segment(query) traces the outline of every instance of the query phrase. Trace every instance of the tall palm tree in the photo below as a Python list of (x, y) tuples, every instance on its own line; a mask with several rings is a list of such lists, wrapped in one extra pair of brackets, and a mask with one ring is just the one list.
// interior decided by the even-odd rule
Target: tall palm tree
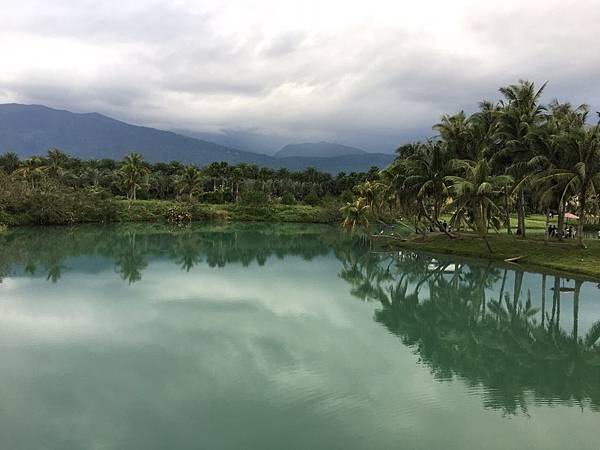
[(421, 146), (420, 150), (415, 153), (407, 159), (407, 176), (404, 182), (404, 186), (415, 193), (423, 214), (427, 220), (438, 227), (440, 231), (445, 231), (439, 220), (450, 193), (450, 188), (447, 177), (452, 174), (452, 155), (442, 143), (429, 141)]
[(47, 159), (46, 169), (49, 176), (55, 179), (61, 179), (65, 174), (66, 170), (66, 166), (70, 157), (66, 153), (56, 148), (52, 148), (54, 149), (49, 150), (47, 156), (46, 161)]
[(452, 183), (452, 189), (456, 210), (451, 221), (458, 225), (462, 222), (467, 222), (480, 236), (484, 241), (489, 251), (493, 252), (486, 235), (491, 224), (496, 230), (499, 225), (498, 217), (503, 213), (498, 205), (501, 194), (500, 187), (511, 178), (507, 176), (492, 176), (489, 160), (481, 159), (476, 162), (465, 160), (458, 160), (454, 161), (455, 168), (461, 172), (461, 176), (447, 176), (446, 179)]
[(525, 209), (525, 189), (530, 179), (530, 171), (527, 163), (532, 159), (540, 145), (541, 135), (541, 126), (545, 118), (545, 107), (539, 103), (546, 84), (546, 82), (537, 90), (532, 82), (521, 80), (517, 83), (499, 89), (505, 100), (499, 105), (497, 114), (498, 122), (496, 136), (500, 141), (503, 148), (496, 157), (502, 158), (507, 164), (506, 172), (512, 176), (516, 183), (518, 228), (522, 238), (526, 236)]
[(143, 186), (147, 182), (147, 178), (150, 172), (144, 160), (143, 156), (137, 153), (131, 153), (124, 158), (119, 171), (128, 193), (127, 196), (129, 201), (137, 199), (137, 190)]
[[(548, 105), (549, 113), (544, 127), (543, 144), (541, 151), (530, 162), (531, 170), (540, 169), (544, 170), (568, 167), (571, 157), (570, 153), (564, 144), (564, 137), (573, 133), (579, 133), (585, 125), (589, 111), (589, 107), (583, 104), (574, 109), (570, 103), (560, 103), (555, 100)], [(561, 239), (564, 234), (564, 217), (569, 196), (563, 194), (566, 186), (554, 180), (545, 180), (542, 184), (536, 176), (535, 184), (537, 197), (540, 204), (548, 209), (554, 209), (558, 211), (558, 234)], [(547, 220), (550, 215), (546, 214)]]
[(439, 132), (440, 138), (446, 143), (448, 151), (456, 158), (461, 159), (472, 159), (476, 158), (476, 151), (473, 147), (472, 130), (470, 118), (465, 115), (464, 111), (461, 111), (454, 115), (444, 115), (439, 123), (434, 125), (433, 129)]
[(341, 225), (352, 232), (359, 225), (361, 225), (365, 231), (368, 231), (370, 223), (369, 222), (369, 215), (370, 207), (365, 198), (360, 197), (353, 202), (348, 203), (340, 209), (341, 212), (344, 219)]
[(185, 194), (188, 196), (188, 200), (191, 202), (193, 199), (194, 194), (202, 192), (203, 180), (201, 172), (192, 164), (186, 166), (181, 174), (177, 177), (176, 182), (180, 194)]
[(44, 165), (43, 160), (39, 157), (34, 156), (29, 158), (22, 163), (21, 167), (20, 167), (14, 171), (14, 175), (22, 176), (26, 180), (31, 183), (31, 187), (34, 191), (36, 186), (36, 181), (45, 173), (46, 169)]

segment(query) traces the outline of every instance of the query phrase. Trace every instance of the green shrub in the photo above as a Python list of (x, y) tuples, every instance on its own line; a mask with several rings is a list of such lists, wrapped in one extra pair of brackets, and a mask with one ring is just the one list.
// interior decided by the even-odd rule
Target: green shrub
[(215, 191), (217, 192), (206, 192), (202, 194), (201, 199), (202, 203), (214, 204), (218, 204), (229, 203), (233, 201), (233, 199), (230, 192)]
[(296, 200), (294, 196), (291, 192), (287, 191), (285, 192), (284, 192), (282, 196), (281, 203), (284, 205), (294, 205), (296, 204)]
[(342, 192), (340, 196), (340, 200), (342, 203), (343, 204), (350, 203), (354, 201), (354, 196), (352, 192), (348, 190), (346, 190)]
[(267, 196), (264, 192), (260, 191), (248, 191), (243, 193), (242, 194), (240, 200), (240, 204), (246, 206), (263, 206), (268, 204), (269, 200)]
[(304, 203), (308, 205), (315, 206), (319, 204), (321, 200), (318, 195), (314, 190), (312, 190), (306, 195), (304, 199)]

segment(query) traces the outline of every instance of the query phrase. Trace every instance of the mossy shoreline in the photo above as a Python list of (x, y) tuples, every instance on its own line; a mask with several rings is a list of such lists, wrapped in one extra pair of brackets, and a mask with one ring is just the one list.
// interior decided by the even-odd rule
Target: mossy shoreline
[(522, 240), (515, 237), (501, 234), (489, 235), (489, 241), (494, 253), (488, 251), (483, 240), (474, 234), (462, 233), (452, 240), (443, 234), (434, 233), (427, 236), (425, 240), (415, 237), (403, 240), (382, 237), (377, 239), (377, 245), (383, 247), (391, 249), (407, 249), (441, 255), (451, 255), (491, 260), (503, 263), (510, 258), (520, 258), (516, 263), (507, 263), (512, 267), (518, 267), (536, 269), (545, 269), (566, 274), (580, 275), (600, 281), (600, 240), (586, 240), (587, 249), (577, 249), (575, 240), (551, 241), (545, 241), (543, 236), (530, 237)]

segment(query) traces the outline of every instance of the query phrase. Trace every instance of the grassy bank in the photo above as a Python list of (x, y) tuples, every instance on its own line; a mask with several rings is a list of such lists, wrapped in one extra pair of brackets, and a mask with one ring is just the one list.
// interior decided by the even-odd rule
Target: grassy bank
[(596, 278), (600, 278), (600, 240), (594, 240), (586, 241), (588, 249), (581, 249), (577, 248), (574, 240), (554, 241), (546, 242), (542, 236), (521, 240), (514, 237), (500, 234), (488, 236), (494, 253), (490, 254), (482, 240), (477, 236), (470, 234), (461, 234), (457, 239), (450, 239), (443, 234), (430, 234), (425, 240), (416, 237), (405, 241), (390, 240), (383, 238), (377, 240), (382, 245), (394, 248), (405, 248), (442, 254), (448, 254), (491, 259), (503, 261), (508, 258), (523, 257), (517, 262), (524, 266), (535, 266), (548, 268), (554, 270), (585, 275)]
[(103, 200), (97, 203), (88, 203), (86, 207), (79, 206), (65, 211), (52, 208), (51, 203), (22, 211), (14, 211), (8, 212), (0, 210), (0, 230), (6, 226), (49, 225), (61, 225), (86, 223), (152, 222), (156, 223), (173, 221), (173, 216), (181, 216), (184, 221), (230, 221), (321, 223), (336, 223), (340, 221), (339, 206), (323, 206), (271, 204), (256, 206), (247, 206), (236, 204), (213, 204), (180, 202), (165, 200), (138, 200), (130, 202), (123, 200)]
[(181, 203), (172, 201), (154, 200), (138, 200), (133, 202), (119, 201), (115, 218), (117, 222), (166, 222), (170, 210), (174, 209), (188, 213), (191, 220), (198, 221), (225, 220), (240, 221), (269, 222), (329, 223), (336, 222), (339, 218), (336, 212), (324, 207), (303, 205), (278, 205), (256, 206), (245, 206), (233, 204), (223, 204), (219, 205), (198, 203), (192, 204)]

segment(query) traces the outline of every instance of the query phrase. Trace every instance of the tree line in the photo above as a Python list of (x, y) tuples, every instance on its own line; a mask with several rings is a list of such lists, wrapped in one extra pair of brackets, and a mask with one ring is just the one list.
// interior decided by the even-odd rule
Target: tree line
[(352, 188), (358, 183), (378, 178), (379, 169), (374, 167), (366, 173), (340, 173), (335, 176), (310, 167), (303, 171), (291, 171), (285, 168), (276, 170), (251, 164), (231, 165), (225, 162), (217, 162), (201, 167), (191, 164), (185, 165), (176, 161), (168, 163), (160, 162), (152, 164), (144, 160), (143, 155), (133, 152), (120, 161), (109, 159), (83, 160), (69, 155), (59, 149), (50, 149), (45, 156), (35, 156), (22, 160), (13, 151), (0, 155), (0, 224), (7, 215), (23, 214), (42, 215), (35, 218), (34, 223), (58, 223), (53, 217), (53, 208), (64, 209), (65, 204), (70, 205), (67, 209), (73, 217), (71, 221), (100, 221), (109, 215), (110, 199), (125, 199), (131, 202), (142, 199), (221, 204), (232, 203), (256, 206), (274, 204), (306, 204), (314, 206), (326, 203), (336, 205), (336, 211), (343, 202), (352, 199)]
[[(598, 214), (598, 192), (600, 188), (600, 123), (590, 124), (590, 108), (585, 104), (577, 106), (555, 100), (546, 105), (540, 103), (546, 84), (536, 88), (532, 82), (521, 80), (515, 84), (500, 88), (501, 100), (497, 103), (482, 101), (475, 113), (468, 115), (462, 111), (453, 115), (445, 115), (432, 128), (438, 133), (434, 138), (401, 146), (393, 163), (380, 173), (379, 178), (358, 183), (354, 188), (355, 198), (343, 208), (344, 224), (351, 229), (360, 224), (368, 228), (370, 221), (392, 216), (412, 219), (416, 231), (434, 228), (453, 237), (440, 217), (451, 213), (450, 226), (455, 229), (469, 228), (479, 234), (490, 248), (487, 239), (488, 231), (504, 228), (509, 234), (515, 232), (521, 239), (527, 235), (526, 215), (533, 212), (546, 214), (548, 228), (550, 214), (558, 214), (558, 238), (565, 236), (565, 213), (571, 212), (579, 216), (577, 237), (579, 246), (584, 248), (583, 227), (587, 220)], [(510, 220), (512, 213), (517, 216), (517, 229), (512, 230)]]

